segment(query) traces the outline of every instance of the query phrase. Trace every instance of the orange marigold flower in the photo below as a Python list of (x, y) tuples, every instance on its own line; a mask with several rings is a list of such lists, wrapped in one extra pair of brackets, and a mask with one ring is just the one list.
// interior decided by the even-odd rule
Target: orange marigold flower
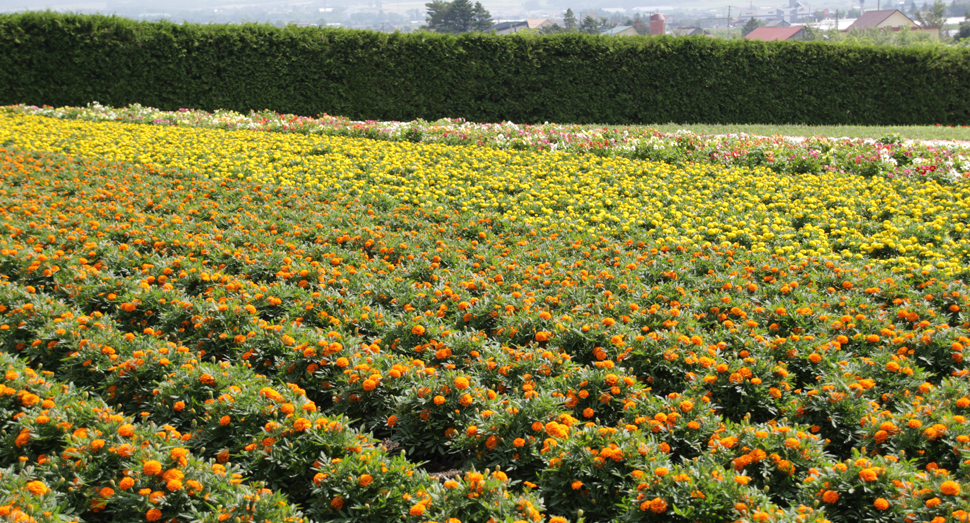
[(663, 513), (667, 510), (667, 503), (663, 499), (659, 498), (654, 498), (650, 503), (650, 510), (653, 512), (658, 514)]
[(41, 481), (36, 480), (27, 483), (26, 487), (29, 492), (36, 496), (40, 496), (46, 494), (49, 490), (47, 486)]
[(454, 386), (458, 389), (463, 390), (468, 388), (470, 384), (468, 378), (464, 377), (459, 377), (454, 380)]
[(129, 490), (134, 486), (135, 482), (132, 478), (128, 477), (124, 477), (119, 483), (119, 487), (123, 490)]
[(162, 515), (161, 511), (157, 508), (153, 508), (148, 510), (146, 514), (146, 519), (153, 522), (161, 519)]
[(424, 505), (420, 504), (416, 504), (410, 508), (409, 513), (412, 516), (419, 516), (423, 515), (426, 509)]
[(878, 510), (883, 511), (888, 509), (890, 505), (889, 501), (883, 498), (878, 498), (874, 501), (874, 505)]
[(669, 472), (669, 469), (665, 467), (657, 467), (654, 471), (654, 473), (658, 476), (662, 477), (666, 476)]
[(226, 415), (224, 415), (219, 419), (219, 424), (222, 426), (226, 426), (230, 424), (231, 420), (230, 416)]
[(421, 336), (425, 334), (426, 330), (425, 326), (419, 325), (415, 325), (411, 330), (412, 334), (416, 335), (417, 336)]
[(113, 489), (109, 487), (105, 487), (101, 489), (99, 493), (102, 498), (107, 499), (114, 495), (115, 493), (114, 489)]
[(166, 470), (162, 476), (162, 480), (168, 482), (174, 480), (180, 480), (184, 478), (184, 473), (180, 470), (176, 468)]
[(961, 491), (960, 485), (957, 482), (948, 480), (943, 482), (940, 488), (942, 493), (948, 495), (958, 495)]
[(310, 420), (301, 417), (294, 421), (294, 425), (293, 426), (296, 431), (302, 432), (308, 429), (312, 426), (312, 422)]
[(872, 468), (863, 468), (859, 473), (859, 478), (863, 481), (875, 481), (878, 477), (878, 471)]
[(830, 490), (826, 490), (822, 496), (822, 500), (826, 503), (832, 504), (837, 503), (840, 497), (838, 493), (834, 491)]
[(130, 424), (124, 424), (118, 428), (118, 433), (120, 436), (128, 438), (134, 436), (134, 426)]
[(148, 460), (143, 465), (143, 470), (144, 474), (149, 475), (156, 475), (161, 473), (162, 469), (160, 462), (153, 460)]
[(571, 486), (573, 490), (579, 490), (583, 487), (583, 483), (582, 482), (577, 480), (572, 483)]
[(21, 398), (21, 402), (23, 406), (28, 407), (33, 405), (41, 401), (39, 396), (31, 393), (25, 393)]

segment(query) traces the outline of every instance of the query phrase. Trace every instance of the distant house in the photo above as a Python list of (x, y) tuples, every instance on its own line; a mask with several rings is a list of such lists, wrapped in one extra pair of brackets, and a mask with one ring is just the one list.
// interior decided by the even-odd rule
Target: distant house
[(876, 10), (874, 11), (868, 11), (864, 13), (844, 31), (851, 31), (855, 29), (888, 29), (894, 31), (904, 30), (927, 31), (932, 35), (939, 36), (939, 27), (925, 27), (921, 26), (901, 12), (897, 10)]
[(539, 30), (554, 25), (553, 21), (547, 18), (539, 18), (520, 21), (509, 21), (496, 24), (492, 29), (497, 34), (501, 35), (517, 33), (526, 30)]
[(672, 31), (673, 36), (679, 37), (688, 36), (712, 36), (709, 32), (700, 27), (680, 27), (678, 28), (674, 28)]
[(639, 36), (635, 28), (631, 26), (618, 26), (607, 30), (600, 33), (601, 36)]
[(888, 28), (898, 29), (904, 27), (912, 27), (917, 26), (916, 22), (912, 20), (898, 10), (875, 10), (863, 13), (853, 24), (848, 27), (848, 30), (857, 29)]
[(797, 27), (759, 27), (747, 34), (744, 38), (748, 40), (773, 41), (791, 41), (806, 40), (807, 34), (804, 26)]
[(768, 22), (764, 27), (791, 27), (792, 25), (791, 23), (782, 19), (778, 19)]

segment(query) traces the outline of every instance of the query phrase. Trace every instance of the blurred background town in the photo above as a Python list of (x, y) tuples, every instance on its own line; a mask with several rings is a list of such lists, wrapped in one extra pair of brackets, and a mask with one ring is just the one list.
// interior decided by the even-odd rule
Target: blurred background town
[[(890, 29), (886, 38), (911, 42), (930, 40), (952, 42), (961, 40), (961, 23), (970, 32), (970, 0), (859, 0), (764, 0), (743, 2), (727, 0), (520, 0), (483, 0), (488, 30), (501, 34), (531, 32), (546, 34), (567, 31), (618, 36), (650, 35), (701, 36), (728, 38), (752, 37), (764, 40), (788, 40), (837, 39), (853, 30)], [(420, 0), (321, 0), (299, 1), (247, 0), (111, 0), (103, 2), (88, 2), (45, 0), (0, 0), (0, 13), (47, 9), (62, 12), (112, 14), (138, 20), (201, 23), (266, 23), (278, 26), (294, 25), (409, 32), (419, 30), (443, 30), (433, 19), (434, 9), (429, 2)], [(437, 0), (437, 8), (448, 8), (451, 3)], [(442, 32), (461, 32), (449, 29)]]

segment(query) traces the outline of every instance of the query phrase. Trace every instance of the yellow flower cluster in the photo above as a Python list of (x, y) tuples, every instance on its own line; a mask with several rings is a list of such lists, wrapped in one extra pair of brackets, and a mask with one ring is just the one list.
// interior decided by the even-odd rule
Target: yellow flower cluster
[(929, 181), (870, 178), (836, 172), (819, 175), (780, 175), (769, 170), (700, 165), (677, 168), (664, 164), (617, 157), (391, 142), (352, 138), (60, 120), (9, 113), (0, 115), (0, 141), (22, 149), (56, 152), (200, 172), (210, 177), (247, 179), (260, 182), (312, 188), (333, 195), (397, 201), (428, 208), (448, 208), (470, 212), (548, 232), (574, 232), (622, 236), (631, 231), (645, 232), (661, 243), (689, 246), (709, 244), (793, 257), (812, 256), (868, 258), (901, 271), (939, 269), (948, 277), (965, 272), (970, 248), (970, 186), (945, 187)]

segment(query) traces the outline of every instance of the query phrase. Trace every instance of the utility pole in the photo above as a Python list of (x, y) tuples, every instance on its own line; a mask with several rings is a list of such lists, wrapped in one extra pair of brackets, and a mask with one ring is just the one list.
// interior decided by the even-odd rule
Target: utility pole
[(730, 31), (732, 18), (731, 17), (731, 11), (732, 7), (739, 7), (740, 10), (743, 6), (733, 6), (729, 5), (728, 8), (728, 18), (727, 23), (728, 33), (728, 37), (730, 37)]

